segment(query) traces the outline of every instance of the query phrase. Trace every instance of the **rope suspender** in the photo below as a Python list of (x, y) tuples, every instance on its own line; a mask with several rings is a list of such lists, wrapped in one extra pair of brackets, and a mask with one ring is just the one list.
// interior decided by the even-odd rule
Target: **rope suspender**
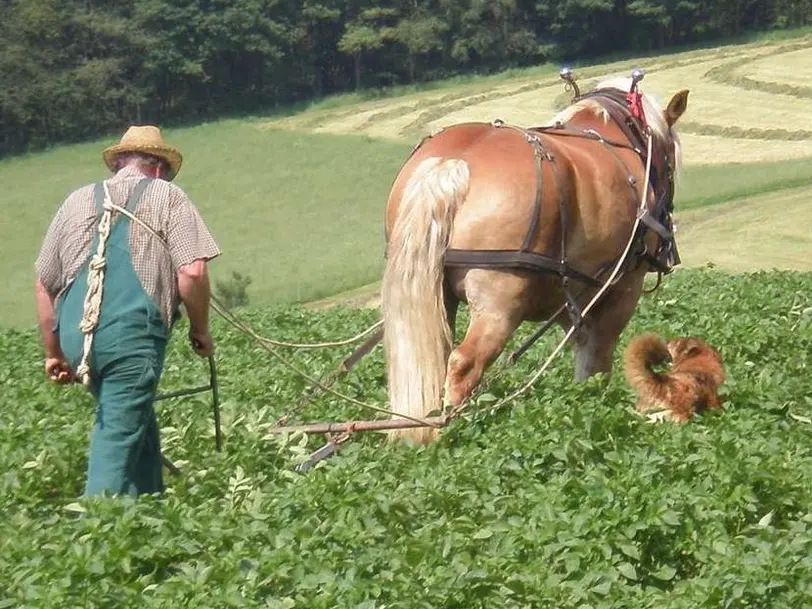
[[(98, 240), (96, 251), (91, 257), (88, 264), (87, 284), (88, 288), (84, 300), (83, 314), (79, 324), (79, 329), (84, 335), (82, 356), (76, 373), (86, 388), (90, 388), (91, 382), (90, 367), (89, 362), (93, 343), (94, 333), (99, 321), (103, 292), (103, 286), (107, 261), (105, 256), (107, 243), (113, 223), (114, 206), (106, 180), (96, 185), (94, 192), (94, 200), (97, 211), (102, 211), (98, 226)], [(146, 178), (138, 182), (127, 203), (127, 208), (134, 208), (135, 204), (140, 198), (150, 179)]]

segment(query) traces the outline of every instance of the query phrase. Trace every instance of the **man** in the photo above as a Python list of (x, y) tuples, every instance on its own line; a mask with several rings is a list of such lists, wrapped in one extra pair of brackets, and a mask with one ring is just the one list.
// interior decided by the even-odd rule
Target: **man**
[[(45, 352), (45, 372), (57, 384), (83, 380), (96, 400), (96, 418), (91, 436), (85, 495), (162, 493), (163, 489), (159, 432), (152, 404), (162, 371), (165, 347), (182, 302), (190, 322), (189, 338), (198, 356), (210, 356), (214, 347), (208, 326), (210, 290), (206, 262), (219, 255), (219, 249), (191, 201), (181, 188), (171, 183), (182, 165), (182, 154), (165, 144), (158, 128), (151, 126), (129, 128), (118, 144), (105, 149), (102, 158), (114, 176), (106, 182), (84, 186), (70, 194), (54, 216), (36, 262), (36, 301), (38, 321)], [(113, 209), (113, 205), (126, 209), (150, 228)]]

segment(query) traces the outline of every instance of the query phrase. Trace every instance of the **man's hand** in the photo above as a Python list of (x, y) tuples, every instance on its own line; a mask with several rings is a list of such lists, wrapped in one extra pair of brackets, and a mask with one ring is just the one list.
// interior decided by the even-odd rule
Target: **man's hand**
[(214, 353), (214, 340), (208, 332), (198, 332), (190, 331), (189, 338), (193, 349), (200, 357), (208, 357)]
[(45, 372), (54, 383), (61, 384), (68, 384), (75, 381), (75, 376), (64, 359), (59, 357), (50, 357), (45, 359)]

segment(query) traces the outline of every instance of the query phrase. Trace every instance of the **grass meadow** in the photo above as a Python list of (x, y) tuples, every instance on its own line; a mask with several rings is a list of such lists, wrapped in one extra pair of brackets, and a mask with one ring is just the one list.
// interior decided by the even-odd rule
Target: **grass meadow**
[[(372, 140), (365, 136), (327, 136), (256, 129), (250, 122), (229, 121), (166, 133), (166, 139), (177, 145), (186, 157), (177, 181), (192, 197), (224, 253), (212, 266), (213, 278), (228, 278), (233, 269), (254, 278), (249, 293), (253, 304), (260, 306), (319, 298), (375, 280), (382, 266), (383, 246), (383, 205), (391, 181), (410, 148), (407, 144)], [(49, 221), (66, 194), (80, 185), (107, 177), (99, 154), (107, 142), (65, 147), (37, 156), (0, 162), (0, 216), (4, 217), (0, 229), (0, 274), (4, 287), (0, 295), (0, 326), (30, 326), (34, 321), (32, 305), (33, 264)]]
[[(460, 77), (445, 82), (338, 96), (269, 116), (224, 120), (188, 128), (166, 130), (165, 137), (185, 154), (185, 164), (177, 182), (191, 195), (221, 246), (224, 255), (211, 265), (214, 279), (228, 279), (234, 270), (252, 277), (249, 295), (253, 307), (313, 301), (375, 282), (381, 273), (383, 257), (383, 211), (386, 195), (398, 169), (423, 131), (459, 120), (491, 120), (498, 117), (524, 125), (540, 124), (567, 98), (554, 66), (547, 65), (480, 77)], [(812, 56), (812, 33), (803, 31), (759, 36), (738, 45), (705, 46), (662, 55), (632, 58), (620, 56), (577, 67), (584, 86), (607, 74), (626, 73), (637, 64), (647, 69), (643, 87), (663, 98), (683, 86), (691, 89), (688, 112), (682, 122), (685, 165), (676, 193), (676, 213), (705, 232), (692, 232), (681, 246), (686, 260), (696, 260), (710, 242), (724, 249), (726, 235), (725, 220), (702, 224), (702, 208), (744, 201), (758, 209), (748, 216), (735, 216), (737, 222), (756, 222), (758, 248), (744, 248), (735, 269), (764, 268), (763, 260), (782, 260), (784, 247), (791, 247), (792, 268), (805, 268), (803, 251), (812, 241), (802, 235), (789, 244), (780, 223), (789, 221), (799, 227), (812, 221), (808, 206), (799, 205), (804, 189), (812, 189), (812, 130), (808, 128), (806, 90), (763, 79), (772, 65), (780, 76), (802, 73)], [(118, 136), (99, 141), (56, 148), (43, 154), (0, 160), (0, 278), (0, 327), (27, 327), (34, 323), (31, 296), (33, 262), (50, 218), (66, 194), (78, 186), (107, 176), (99, 153)], [(785, 209), (781, 193), (791, 198)]]

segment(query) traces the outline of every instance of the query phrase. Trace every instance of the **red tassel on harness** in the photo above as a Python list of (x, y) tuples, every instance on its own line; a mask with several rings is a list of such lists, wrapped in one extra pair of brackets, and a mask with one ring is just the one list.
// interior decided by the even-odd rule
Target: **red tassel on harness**
[(646, 126), (646, 121), (642, 101), (642, 94), (638, 91), (633, 91), (626, 94), (626, 100), (633, 118), (639, 119), (645, 128)]

